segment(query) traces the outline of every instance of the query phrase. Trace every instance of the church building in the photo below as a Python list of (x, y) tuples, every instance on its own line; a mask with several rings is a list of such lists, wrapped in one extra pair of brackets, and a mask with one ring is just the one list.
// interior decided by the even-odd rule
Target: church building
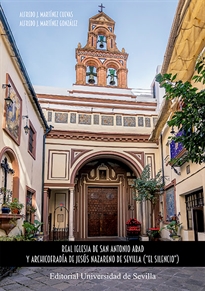
[[(36, 94), (49, 126), (53, 126), (46, 139), (45, 152), (45, 163), (43, 203), (43, 211), (44, 233), (45, 239), (54, 239), (56, 230), (69, 231), (69, 240), (86, 240), (100, 238), (126, 237), (126, 221), (134, 217), (142, 222), (142, 213), (147, 213), (145, 204), (143, 211), (133, 199), (133, 180), (140, 175), (145, 165), (150, 164), (153, 178), (160, 167), (160, 161), (158, 157), (158, 143), (149, 141), (149, 137), (157, 119), (157, 100), (151, 95), (139, 94), (128, 87), (128, 71), (127, 64), (128, 54), (124, 48), (120, 50), (116, 46), (115, 24), (114, 20), (104, 13), (101, 6), (100, 12), (89, 19), (87, 42), (84, 46), (79, 42), (75, 52), (76, 62), (76, 82), (69, 90), (41, 87), (35, 87)], [(148, 215), (143, 228), (146, 229), (151, 219)]]
[[(156, 80), (152, 84), (153, 92), (129, 88), (128, 53), (125, 48), (118, 48), (116, 42), (115, 21), (105, 14), (101, 3), (99, 12), (88, 20), (87, 43), (81, 44), (80, 39), (75, 51), (76, 66), (71, 74), (76, 74), (75, 83), (65, 89), (61, 88), (37, 86), (33, 87), (1, 5), (0, 6), (0, 55), (1, 73), (0, 120), (2, 127), (0, 134), (0, 237), (24, 234), (23, 221), (33, 223), (35, 219), (43, 223), (42, 229), (45, 240), (124, 240), (127, 234), (126, 223), (130, 218), (136, 218), (141, 224), (143, 241), (149, 238), (144, 236), (151, 226), (165, 227), (160, 233), (162, 239), (173, 239), (166, 227), (174, 217), (179, 220), (178, 238), (187, 241), (205, 241), (204, 175), (205, 171), (204, 163), (196, 164), (185, 159), (187, 151), (181, 144), (170, 141), (170, 135), (178, 134), (178, 128), (170, 127), (166, 124), (177, 110), (183, 110), (178, 99), (172, 102), (164, 98), (165, 93)], [(192, 82), (197, 60), (205, 56), (204, 26), (205, 2), (191, 0), (188, 4), (179, 0), (162, 67), (157, 67), (157, 72), (177, 74), (177, 80)], [(152, 218), (150, 202), (137, 203), (134, 198), (136, 191), (133, 186), (135, 179), (139, 177), (146, 165), (150, 165), (150, 177), (154, 178), (160, 169), (164, 183), (164, 192), (156, 206)], [(9, 207), (14, 199), (24, 206), (18, 214), (13, 214)], [(204, 89), (204, 84), (198, 83), (197, 88)], [(10, 223), (15, 216), (16, 223)]]

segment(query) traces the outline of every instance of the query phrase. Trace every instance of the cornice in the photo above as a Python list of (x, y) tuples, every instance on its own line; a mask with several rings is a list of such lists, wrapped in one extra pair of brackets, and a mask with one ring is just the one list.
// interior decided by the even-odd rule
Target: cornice
[[(63, 106), (67, 105), (67, 106), (71, 105), (70, 106), (68, 111), (72, 111), (72, 107), (74, 106), (85, 107), (89, 107), (89, 108), (94, 106), (97, 108), (101, 108), (118, 109), (128, 110), (143, 111), (156, 111), (156, 108), (151, 107), (147, 108), (148, 107), (143, 107), (133, 106), (132, 104), (129, 106), (125, 106), (113, 104), (108, 105), (107, 103), (106, 105), (90, 102), (92, 103), (78, 103), (80, 104), (76, 103), (75, 104), (67, 102), (49, 101), (49, 104), (63, 105)], [(47, 104), (48, 102), (48, 100), (39, 100), (40, 104)], [(73, 110), (76, 111), (76, 109)]]
[[(70, 110), (59, 108), (48, 108), (47, 106), (43, 106), (42, 104), (42, 109), (50, 112), (69, 113), (73, 113), (91, 115), (97, 115), (101, 116), (105, 115), (108, 116), (112, 116), (114, 117), (119, 115), (123, 117), (138, 117), (142, 116), (143, 117), (147, 117), (152, 118), (152, 117), (156, 118), (158, 117), (157, 113), (153, 111), (154, 112), (148, 113), (144, 111), (140, 110), (139, 113), (131, 112), (108, 112), (110, 111), (105, 112), (101, 112), (94, 108), (93, 109), (92, 111), (76, 109), (68, 109)], [(46, 102), (45, 104), (47, 104)]]
[(48, 188), (46, 189), (53, 189), (51, 188), (56, 189), (56, 188), (59, 189), (65, 189), (65, 190), (69, 189), (69, 190), (73, 188), (75, 185), (76, 184), (70, 183), (65, 183), (67, 182), (63, 183), (57, 183), (54, 181), (55, 182), (50, 181), (49, 183), (44, 183), (44, 186)]
[(87, 132), (73, 131), (69, 131), (53, 130), (48, 134), (47, 139), (56, 139), (77, 140), (91, 141), (108, 142), (122, 142), (141, 143), (139, 142), (146, 143), (152, 143), (149, 139), (149, 134), (118, 134), (103, 132), (99, 133)]
[[(96, 103), (104, 103), (108, 104), (110, 103), (113, 105), (122, 105), (122, 104), (134, 106), (143, 106), (148, 107), (146, 106), (151, 106), (155, 108), (157, 107), (157, 103), (155, 102), (147, 102), (137, 101), (133, 99), (129, 100), (131, 101), (123, 100), (119, 100), (94, 98), (81, 97), (69, 96), (50, 95), (46, 94), (39, 94), (37, 95), (40, 103), (41, 102), (43, 101), (40, 99), (46, 99), (48, 103), (48, 100), (53, 100), (57, 101), (57, 100), (61, 101), (79, 102), (81, 105), (83, 101), (84, 102), (91, 102), (96, 105), (98, 104)], [(79, 103), (74, 103), (77, 104)]]
[(123, 53), (119, 51), (120, 52), (111, 52), (94, 50), (92, 49), (82, 48), (78, 49), (77, 47), (76, 52), (76, 57), (78, 56), (82, 56), (82, 55), (95, 57), (100, 58), (105, 58), (120, 59), (127, 60), (128, 56), (128, 54), (127, 53)]
[[(96, 90), (95, 91), (91, 91), (75, 90), (69, 90), (67, 91), (71, 94), (75, 94), (75, 93), (79, 94), (83, 94), (100, 95), (110, 96), (125, 97), (130, 97), (135, 98), (137, 97), (133, 94), (119, 93), (103, 92), (97, 91), (99, 87), (101, 90), (102, 86), (97, 86), (97, 85), (95, 86)], [(127, 88), (125, 89), (121, 88), (117, 88), (117, 89), (122, 90), (127, 90), (125, 91), (132, 90)], [(86, 85), (85, 87), (87, 87)]]
[(106, 18), (106, 23), (109, 23), (114, 25), (115, 23), (115, 21), (105, 13), (102, 11), (100, 12), (99, 13), (95, 15), (90, 18), (89, 19), (89, 23), (92, 22), (96, 23), (100, 22), (101, 24), (102, 20), (98, 19), (103, 16), (104, 17)]
[(177, 8), (173, 22), (169, 38), (165, 54), (164, 59), (162, 66), (161, 73), (163, 74), (167, 72), (170, 62), (172, 56), (176, 41), (177, 41), (178, 32), (188, 8), (188, 7), (190, 4), (191, 0), (180, 0), (178, 4)]

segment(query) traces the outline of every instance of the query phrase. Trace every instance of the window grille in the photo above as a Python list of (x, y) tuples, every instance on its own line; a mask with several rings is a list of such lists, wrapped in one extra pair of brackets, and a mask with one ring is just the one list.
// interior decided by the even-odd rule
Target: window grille
[(189, 230), (193, 229), (192, 220), (192, 209), (195, 208), (204, 206), (204, 203), (203, 190), (200, 190), (194, 193), (189, 194), (185, 196), (186, 209), (187, 213), (187, 224)]

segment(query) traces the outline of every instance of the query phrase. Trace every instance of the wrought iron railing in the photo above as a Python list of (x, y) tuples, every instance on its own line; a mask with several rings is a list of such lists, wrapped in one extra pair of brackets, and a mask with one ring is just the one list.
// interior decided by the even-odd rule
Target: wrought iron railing
[(53, 241), (66, 240), (68, 240), (69, 236), (69, 229), (68, 227), (64, 228), (55, 228), (54, 226), (52, 233), (52, 235)]

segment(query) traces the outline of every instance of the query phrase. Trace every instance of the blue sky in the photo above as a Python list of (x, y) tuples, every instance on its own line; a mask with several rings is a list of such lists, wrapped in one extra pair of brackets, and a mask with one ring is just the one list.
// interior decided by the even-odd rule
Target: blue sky
[[(154, 78), (157, 66), (162, 64), (168, 40), (178, 1), (159, 0), (107, 1), (77, 1), (57, 1), (51, 0), (43, 1), (39, 0), (31, 1), (13, 1), (7, 0), (1, 2), (4, 11), (30, 78), (33, 85), (47, 86), (69, 88), (75, 83), (75, 49), (80, 41), (83, 47), (87, 42), (88, 22), (89, 18), (97, 14), (101, 2), (105, 7), (104, 12), (116, 22), (115, 25), (116, 43), (119, 50), (124, 48), (129, 55), (127, 64), (128, 70), (128, 88), (138, 88), (149, 89)], [(37, 26), (37, 22), (47, 20), (58, 20), (57, 26)], [(51, 12), (56, 12), (57, 17), (37, 17), (40, 13)], [(65, 26), (61, 26), (63, 20), (69, 22), (75, 25)], [(36, 17), (25, 17), (23, 15), (27, 12)], [(29, 26), (23, 26), (24, 21), (28, 21)], [(61, 16), (66, 14), (66, 18)]]

